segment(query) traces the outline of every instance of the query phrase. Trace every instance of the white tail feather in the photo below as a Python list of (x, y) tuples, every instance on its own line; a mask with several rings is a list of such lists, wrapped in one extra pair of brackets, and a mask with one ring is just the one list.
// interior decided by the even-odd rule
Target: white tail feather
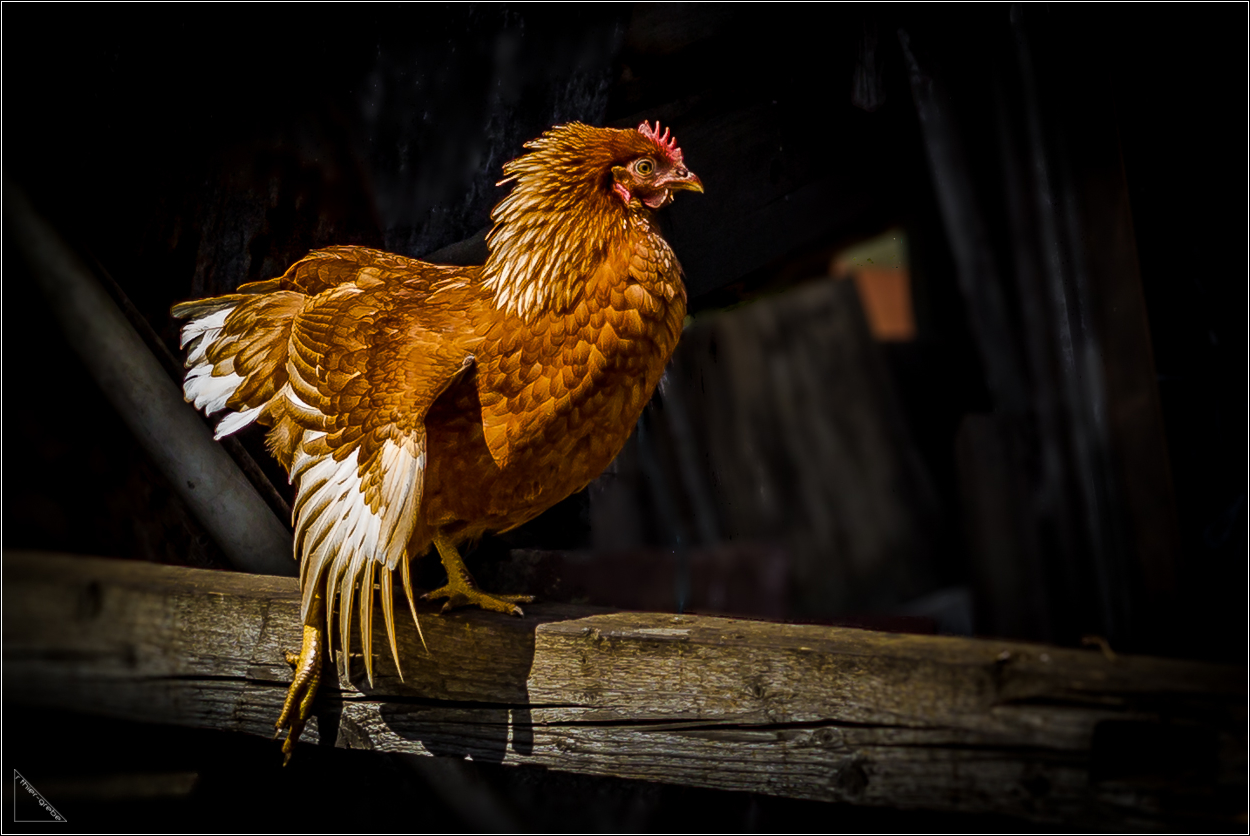
[(244, 378), (232, 372), (222, 375), (214, 375), (212, 365), (205, 363), (194, 368), (187, 374), (184, 384), (184, 398), (209, 415), (225, 408), (227, 401), (243, 382)]
[(379, 502), (376, 511), (366, 502), (358, 447), (338, 462), (332, 455), (314, 456), (306, 448), (325, 437), (321, 431), (307, 430), (296, 452), (289, 472), (298, 489), (294, 508), (295, 548), (301, 567), (304, 618), (311, 613), (313, 597), (323, 578), (328, 606), (326, 630), (333, 635), (334, 598), (337, 591), (340, 646), (339, 668), (346, 676), (352, 621), (358, 615), (367, 674), (372, 682), (372, 626), (373, 586), (377, 572), (382, 574), (383, 613), (393, 654), (398, 667), (398, 652), (394, 634), (391, 571), (401, 565), (407, 570), (404, 554), (420, 499), (422, 474), (425, 458), (423, 441), (417, 437), (385, 441), (377, 456), (365, 464), (382, 468)]
[(182, 328), (181, 335), (180, 347), (186, 347), (191, 340), (198, 336), (204, 335), (208, 338), (204, 342), (211, 342), (216, 335), (207, 333), (211, 331), (219, 333), (224, 324), (226, 319), (235, 308), (234, 306), (220, 308), (208, 314), (188, 321)]
[(229, 413), (216, 427), (214, 438), (219, 440), (232, 433), (249, 425), (255, 421), (263, 410), (265, 406), (259, 406), (236, 413)]
[[(182, 329), (180, 346), (189, 347), (187, 365), (189, 369), (184, 381), (184, 398), (210, 416), (227, 408), (227, 403), (246, 379), (233, 371), (233, 362), (228, 364), (229, 371), (215, 373), (214, 365), (207, 360), (207, 353), (221, 338), (221, 329), (235, 306), (220, 309), (187, 322)], [(259, 417), (264, 408), (264, 404), (238, 412), (228, 412), (216, 426), (214, 437), (218, 440), (251, 424)], [(232, 341), (238, 337), (227, 337)]]

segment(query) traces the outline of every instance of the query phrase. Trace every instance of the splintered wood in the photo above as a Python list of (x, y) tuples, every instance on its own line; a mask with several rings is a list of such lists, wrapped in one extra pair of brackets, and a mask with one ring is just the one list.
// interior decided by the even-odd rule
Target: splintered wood
[[(1008, 814), (1045, 822), (1121, 828), (1200, 827), (1244, 821), (1246, 777), (1246, 670), (1239, 668), (1001, 641), (893, 634), (823, 626), (535, 604), (523, 619), (479, 612), (421, 615), (428, 654), (408, 618), (398, 635), (404, 680), (387, 652), (379, 652), (372, 689), (357, 656), (350, 681), (324, 690), (305, 738), (315, 744), (433, 755), (800, 798), (905, 808)], [(299, 597), (295, 580), (51, 554), (4, 554), (4, 699), (143, 721), (270, 735), (292, 672), (282, 656), (299, 645)], [(388, 647), (380, 618), (375, 620), (374, 648)]]

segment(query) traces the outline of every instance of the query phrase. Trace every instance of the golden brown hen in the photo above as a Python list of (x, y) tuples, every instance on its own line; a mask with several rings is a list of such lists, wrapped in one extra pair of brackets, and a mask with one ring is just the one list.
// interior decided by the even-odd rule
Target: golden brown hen
[(358, 605), (365, 664), (372, 682), (371, 622), (375, 578), (380, 584), (383, 615), (398, 666), (393, 614), (393, 571), (398, 569), (415, 620), (409, 562), (436, 546), (448, 575), (448, 584), (424, 597), (518, 614), (526, 596), (489, 595), (478, 589), (456, 551), (461, 542), (519, 526), (587, 484), (615, 457), (628, 437), (677, 343), (686, 310), (681, 268), (651, 216), (680, 189), (703, 191), (668, 132), (643, 124), (636, 130), (596, 128), (576, 123), (555, 127), (525, 146), (530, 152), (504, 166), (504, 180), (514, 188), (494, 209), (485, 266), (450, 268), (356, 246), (313, 251), (276, 279), (243, 285), (234, 294), (176, 305), (188, 358), (184, 394), (208, 414), (226, 411), (216, 430), (218, 439), (255, 421), (270, 426), (267, 444), (295, 482), (295, 553), (300, 566), (304, 642), (277, 729), (290, 729), (283, 748), (288, 758), (309, 716), (338, 600), (340, 639), (339, 665), (345, 676), (353, 611)]

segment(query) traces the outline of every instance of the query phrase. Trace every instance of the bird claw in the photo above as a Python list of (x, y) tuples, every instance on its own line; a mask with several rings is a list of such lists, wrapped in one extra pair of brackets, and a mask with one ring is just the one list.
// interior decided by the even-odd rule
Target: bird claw
[(525, 615), (517, 603), (528, 603), (534, 601), (533, 596), (504, 594), (493, 595), (480, 590), (452, 542), (441, 535), (436, 535), (434, 543), (439, 553), (448, 577), (448, 582), (443, 586), (422, 596), (423, 600), (447, 599), (439, 614), (444, 614), (454, 608), (464, 606), (476, 606), (485, 610), (520, 616)]
[(442, 587), (421, 596), (422, 600), (431, 601), (443, 598), (447, 599), (440, 610), (440, 615), (458, 607), (475, 606), (485, 610), (520, 616), (525, 615), (518, 603), (530, 603), (535, 599), (529, 595), (492, 594), (486, 593), (472, 585), (448, 583)]
[(275, 724), (274, 740), (285, 730), (289, 731), (282, 747), (284, 767), (289, 763), (296, 744), (312, 714), (311, 709), (320, 682), (324, 655), (324, 638), (320, 628), (305, 625), (302, 645), (300, 654), (285, 652), (286, 661), (295, 668), (293, 680), (289, 688), (279, 717)]

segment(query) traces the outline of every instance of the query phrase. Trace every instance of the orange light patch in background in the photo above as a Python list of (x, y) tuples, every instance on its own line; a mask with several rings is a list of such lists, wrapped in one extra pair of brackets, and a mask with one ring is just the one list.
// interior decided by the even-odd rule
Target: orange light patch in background
[(906, 236), (901, 229), (892, 229), (874, 238), (859, 243), (838, 253), (832, 260), (830, 273), (837, 278), (854, 280), (872, 334), (878, 341), (911, 341), (917, 336), (911, 289)]

